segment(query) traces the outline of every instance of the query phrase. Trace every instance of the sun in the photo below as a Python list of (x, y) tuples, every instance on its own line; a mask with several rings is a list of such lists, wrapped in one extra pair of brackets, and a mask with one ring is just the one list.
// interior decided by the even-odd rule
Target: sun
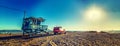
[(106, 15), (104, 10), (100, 7), (95, 5), (94, 5), (92, 6), (91, 6), (85, 11), (84, 16), (86, 20), (93, 21), (97, 21), (102, 20), (105, 16)]

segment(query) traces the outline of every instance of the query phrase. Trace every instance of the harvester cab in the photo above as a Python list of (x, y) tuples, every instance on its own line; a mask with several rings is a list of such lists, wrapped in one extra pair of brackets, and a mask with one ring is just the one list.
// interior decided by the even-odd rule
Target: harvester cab
[(29, 18), (24, 18), (23, 21), (22, 29), (23, 31), (23, 37), (25, 35), (29, 35), (27, 36), (32, 37), (33, 35), (40, 34), (42, 32), (49, 33), (47, 32), (46, 32), (48, 27), (47, 25), (41, 25), (41, 22), (44, 22), (46, 20), (41, 17), (39, 18), (31, 17), (27, 17)]
[(66, 34), (66, 33), (65, 29), (61, 29), (63, 28), (59, 26), (58, 27), (54, 27), (53, 31), (55, 35), (58, 34)]

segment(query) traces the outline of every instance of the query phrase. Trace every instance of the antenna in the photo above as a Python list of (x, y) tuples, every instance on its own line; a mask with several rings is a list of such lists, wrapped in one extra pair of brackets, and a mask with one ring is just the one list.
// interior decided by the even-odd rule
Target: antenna
[(23, 19), (27, 18), (26, 17), (26, 11), (24, 9), (24, 14)]
[[(26, 11), (24, 9), (24, 14), (23, 19), (22, 26), (24, 25), (24, 20), (26, 16)], [(23, 28), (24, 27), (22, 27), (22, 28)]]

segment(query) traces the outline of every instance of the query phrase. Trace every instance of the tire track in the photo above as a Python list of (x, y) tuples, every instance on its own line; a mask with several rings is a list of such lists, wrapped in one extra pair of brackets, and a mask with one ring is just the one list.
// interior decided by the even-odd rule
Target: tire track
[(50, 46), (58, 46), (54, 43), (56, 42), (53, 42), (52, 39), (49, 43), (52, 45)]
[(46, 41), (42, 44), (40, 45), (43, 46), (47, 46), (49, 42), (51, 39), (50, 37), (46, 37), (46, 40), (48, 41)]
[(48, 36), (50, 37), (46, 37), (45, 41), (46, 40), (43, 44), (40, 45), (43, 46), (48, 46), (50, 44), (52, 46), (58, 46), (54, 43), (56, 42), (51, 41), (57, 37), (55, 36)]

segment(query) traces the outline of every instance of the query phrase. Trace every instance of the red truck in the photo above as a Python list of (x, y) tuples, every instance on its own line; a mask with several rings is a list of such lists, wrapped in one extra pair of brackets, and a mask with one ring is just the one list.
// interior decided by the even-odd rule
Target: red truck
[(54, 27), (53, 31), (55, 35), (58, 34), (66, 34), (66, 33), (65, 29), (62, 29), (62, 27)]

